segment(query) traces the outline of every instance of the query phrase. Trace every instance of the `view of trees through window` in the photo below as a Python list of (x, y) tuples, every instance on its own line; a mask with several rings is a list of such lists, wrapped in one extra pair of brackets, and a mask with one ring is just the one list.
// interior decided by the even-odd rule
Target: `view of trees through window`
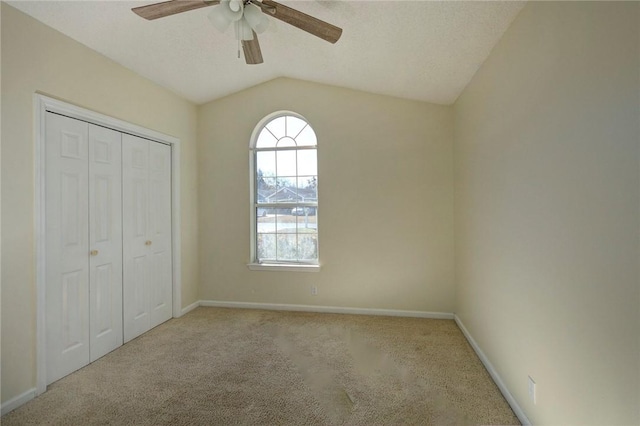
[(285, 262), (316, 263), (318, 258), (318, 182), (316, 136), (310, 125), (301, 118), (290, 115), (284, 115), (269, 121), (261, 130), (256, 141), (254, 151), (254, 202), (256, 230), (256, 257), (258, 262)]

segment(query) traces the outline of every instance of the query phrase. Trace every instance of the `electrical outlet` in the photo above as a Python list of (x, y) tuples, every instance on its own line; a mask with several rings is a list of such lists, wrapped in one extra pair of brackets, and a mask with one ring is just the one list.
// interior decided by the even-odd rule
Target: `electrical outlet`
[(535, 381), (529, 376), (528, 377), (528, 392), (530, 399), (534, 404), (534, 405), (537, 404), (536, 385)]
[(313, 285), (312, 287), (311, 285), (311, 293), (312, 295), (316, 295), (318, 294), (318, 290), (317, 286)]

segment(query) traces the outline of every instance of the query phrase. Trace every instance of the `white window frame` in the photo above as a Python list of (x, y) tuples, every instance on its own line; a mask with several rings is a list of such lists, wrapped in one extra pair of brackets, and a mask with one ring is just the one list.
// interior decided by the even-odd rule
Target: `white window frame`
[[(247, 265), (250, 270), (265, 271), (316, 272), (320, 270), (320, 260), (319, 237), (318, 238), (318, 259), (314, 261), (302, 262), (304, 261), (288, 261), (264, 263), (258, 262), (257, 255), (257, 227), (256, 214), (258, 205), (256, 200), (257, 196), (257, 189), (255, 184), (256, 174), (256, 153), (262, 150), (256, 148), (257, 139), (261, 131), (268, 123), (277, 118), (284, 116), (293, 116), (305, 121), (313, 129), (309, 121), (303, 116), (297, 113), (290, 111), (278, 111), (264, 117), (253, 130), (250, 141), (250, 204), (250, 263)], [(316, 208), (316, 220), (318, 220), (318, 208), (319, 202), (314, 203), (292, 203), (290, 207), (288, 203), (260, 204), (260, 207), (269, 208), (279, 208), (312, 206)], [(315, 146), (306, 148), (302, 147), (281, 148), (278, 150), (288, 150), (315, 149), (317, 153), (318, 146), (317, 142)], [(317, 226), (319, 232), (319, 223)]]

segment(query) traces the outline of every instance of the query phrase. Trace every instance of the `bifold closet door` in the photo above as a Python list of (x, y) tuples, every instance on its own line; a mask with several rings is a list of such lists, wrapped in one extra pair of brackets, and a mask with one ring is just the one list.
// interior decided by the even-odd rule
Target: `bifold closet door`
[(171, 150), (169, 146), (130, 135), (123, 135), (123, 238), (124, 262), (123, 266), (124, 310), (124, 342), (128, 341), (171, 318), (172, 314), (172, 267), (171, 244)]
[(122, 188), (121, 133), (113, 130), (89, 124), (89, 240), (90, 254), (89, 261), (90, 315), (90, 361), (92, 362), (123, 344), (122, 293)]
[(121, 264), (122, 252), (121, 229), (121, 138), (120, 133), (56, 114), (46, 113), (45, 175), (46, 291), (47, 385), (91, 362), (122, 344), (122, 297)]

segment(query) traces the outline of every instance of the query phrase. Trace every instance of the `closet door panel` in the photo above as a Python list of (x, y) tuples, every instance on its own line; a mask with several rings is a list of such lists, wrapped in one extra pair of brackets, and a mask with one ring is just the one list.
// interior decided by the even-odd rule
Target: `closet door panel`
[(149, 141), (141, 138), (124, 134), (122, 148), (123, 181), (123, 296), (124, 318), (124, 342), (128, 341), (150, 329), (150, 281), (148, 251), (149, 213)]
[(91, 255), (89, 259), (90, 277), (90, 357), (92, 362), (123, 344), (122, 299), (122, 202), (121, 133), (94, 125), (89, 125), (89, 234)]
[(46, 264), (47, 364), (47, 385), (89, 363), (90, 358), (89, 317), (89, 282), (88, 193), (88, 123), (51, 113), (46, 114), (46, 209), (45, 222), (46, 244)]
[(172, 276), (171, 235), (171, 150), (169, 146), (159, 143), (149, 142), (150, 163), (149, 178), (151, 187), (149, 220), (150, 226), (149, 245), (152, 270), (150, 307), (151, 313), (151, 328), (171, 318), (172, 314)]

